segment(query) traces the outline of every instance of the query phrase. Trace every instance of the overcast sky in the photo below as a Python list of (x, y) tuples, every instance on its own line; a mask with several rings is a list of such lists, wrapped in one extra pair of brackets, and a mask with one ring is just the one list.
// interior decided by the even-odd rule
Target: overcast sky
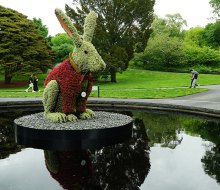
[[(64, 10), (65, 3), (71, 6), (72, 0), (0, 0), (0, 5), (16, 10), (28, 16), (29, 19), (32, 19), (34, 17), (42, 19), (43, 23), (47, 26), (49, 30), (49, 34), (53, 36), (53, 35), (64, 32), (56, 18), (54, 12), (54, 8), (59, 8)], [(167, 14), (171, 14), (180, 13), (183, 18), (187, 21), (188, 27), (205, 26), (209, 22), (208, 18), (212, 17), (212, 10), (209, 5), (209, 0), (157, 0), (154, 9), (156, 14), (163, 17)]]

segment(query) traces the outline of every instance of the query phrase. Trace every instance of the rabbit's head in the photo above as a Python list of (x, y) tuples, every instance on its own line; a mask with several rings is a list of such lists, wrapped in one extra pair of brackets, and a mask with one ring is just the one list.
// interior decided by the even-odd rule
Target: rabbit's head
[(61, 25), (69, 36), (70, 36), (73, 41), (75, 45), (74, 51), (70, 54), (70, 58), (73, 66), (74, 63), (82, 72), (86, 72), (90, 71), (92, 72), (105, 69), (106, 66), (103, 60), (91, 42), (92, 40), (96, 24), (96, 13), (92, 11), (87, 16), (85, 20), (84, 29), (84, 35), (82, 36), (79, 35), (76, 29), (69, 18), (60, 10), (56, 8), (55, 12), (58, 19)]

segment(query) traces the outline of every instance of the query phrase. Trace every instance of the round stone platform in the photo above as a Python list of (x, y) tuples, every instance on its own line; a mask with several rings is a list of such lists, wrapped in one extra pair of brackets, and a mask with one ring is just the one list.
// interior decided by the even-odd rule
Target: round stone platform
[(104, 112), (95, 112), (96, 116), (94, 118), (85, 120), (79, 120), (75, 122), (57, 123), (52, 122), (44, 119), (43, 112), (34, 114), (21, 117), (14, 120), (16, 142), (21, 145), (28, 147), (30, 147), (48, 150), (59, 150), (61, 151), (66, 150), (89, 149), (96, 149), (122, 142), (130, 138), (132, 134), (132, 118), (126, 115), (116, 113)]

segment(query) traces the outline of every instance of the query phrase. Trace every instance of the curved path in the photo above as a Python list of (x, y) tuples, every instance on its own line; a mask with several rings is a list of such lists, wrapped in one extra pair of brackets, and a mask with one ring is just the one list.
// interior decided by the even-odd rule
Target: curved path
[[(98, 108), (107, 109), (137, 109), (158, 110), (167, 111), (182, 112), (186, 113), (203, 115), (220, 118), (220, 85), (212, 85), (208, 86), (203, 86), (209, 89), (208, 91), (187, 96), (174, 98), (162, 99), (125, 99), (103, 98), (89, 98), (88, 105), (94, 109)], [(40, 111), (43, 110), (42, 105), (42, 98), (0, 98), (0, 112), (4, 112), (20, 110)]]

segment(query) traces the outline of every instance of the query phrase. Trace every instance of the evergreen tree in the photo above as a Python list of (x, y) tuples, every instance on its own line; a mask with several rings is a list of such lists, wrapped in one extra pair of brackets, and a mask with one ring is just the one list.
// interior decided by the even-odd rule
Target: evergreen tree
[[(67, 14), (72, 20), (79, 31), (83, 31), (83, 26), (85, 15), (91, 10), (95, 11), (98, 14), (97, 25), (94, 38), (93, 43), (103, 58), (107, 65), (107, 68), (111, 75), (111, 81), (116, 83), (116, 71), (127, 69), (129, 60), (133, 57), (134, 51), (143, 51), (146, 46), (149, 37), (152, 31), (150, 26), (153, 20), (153, 7), (156, 0), (111, 0), (107, 1), (99, 0), (94, 1), (92, 0), (73, 0), (73, 5), (76, 5), (76, 10), (66, 5), (66, 10)], [(121, 56), (112, 49), (116, 48), (122, 52), (123, 52)]]
[(46, 71), (51, 65), (53, 60), (53, 53), (50, 47), (45, 39), (39, 34), (38, 29), (34, 23), (22, 14), (14, 10), (0, 6), (0, 71), (5, 77), (5, 83), (10, 83), (13, 75), (18, 74), (23, 74), (29, 72), (37, 72), (37, 73)]
[(38, 31), (41, 36), (46, 39), (48, 36), (48, 30), (47, 26), (43, 24), (41, 19), (39, 18), (40, 19), (34, 18), (33, 19), (34, 25), (35, 23), (38, 29)]

